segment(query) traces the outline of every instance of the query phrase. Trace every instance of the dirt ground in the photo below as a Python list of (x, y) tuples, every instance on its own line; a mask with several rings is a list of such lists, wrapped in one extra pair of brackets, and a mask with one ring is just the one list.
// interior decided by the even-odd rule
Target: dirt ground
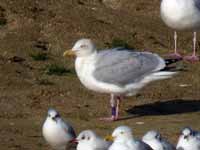
[[(185, 126), (190, 126), (195, 129), (200, 130), (200, 70), (199, 63), (192, 64), (185, 62), (180, 62), (175, 65), (180, 70), (179, 74), (168, 80), (155, 82), (147, 86), (143, 89), (135, 96), (126, 98), (122, 104), (121, 113), (124, 116), (131, 116), (130, 118), (111, 123), (101, 122), (96, 118), (109, 114), (109, 95), (100, 94), (88, 90), (81, 85), (74, 71), (73, 65), (74, 61), (72, 58), (66, 59), (61, 56), (64, 50), (71, 48), (74, 42), (78, 39), (84, 37), (89, 37), (95, 41), (99, 49), (112, 46), (112, 40), (119, 39), (127, 43), (130, 47), (142, 50), (149, 50), (158, 53), (162, 55), (168, 53), (173, 47), (173, 31), (166, 27), (160, 18), (159, 11), (160, 0), (109, 0), (91, 0), (4, 0), (0, 0), (0, 140), (1, 150), (26, 150), (51, 149), (44, 140), (41, 134), (41, 128), (47, 112), (48, 108), (52, 107), (57, 109), (64, 118), (72, 123), (77, 133), (85, 129), (92, 129), (102, 136), (109, 134), (113, 129), (119, 125), (128, 125), (133, 128), (134, 135), (139, 138), (147, 131), (151, 129), (159, 130), (162, 134), (176, 145), (178, 135), (181, 129)], [(179, 48), (184, 55), (191, 53), (192, 49), (192, 33), (188, 32), (179, 32)], [(50, 75), (48, 72), (48, 67), (53, 64), (63, 66), (67, 69), (66, 73), (62, 75)], [(41, 60), (37, 61), (38, 53), (45, 54), (45, 58)], [(35, 60), (32, 55), (36, 56)]]

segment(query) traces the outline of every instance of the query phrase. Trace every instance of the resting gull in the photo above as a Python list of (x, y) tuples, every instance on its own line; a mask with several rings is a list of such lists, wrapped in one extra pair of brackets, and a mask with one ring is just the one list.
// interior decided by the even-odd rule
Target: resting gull
[(152, 81), (164, 79), (168, 78), (175, 74), (175, 72), (163, 71), (166, 65), (164, 60), (156, 54), (148, 52), (138, 52), (130, 50), (123, 48), (117, 48), (99, 51), (97, 51), (95, 44), (89, 39), (79, 39), (75, 44), (71, 50), (67, 50), (63, 55), (76, 55), (75, 65), (75, 69), (78, 76), (82, 84), (89, 89), (98, 92), (111, 94), (111, 98), (110, 101), (112, 110), (111, 111), (111, 117), (107, 118), (101, 118), (104, 120), (117, 120), (119, 115), (119, 103), (123, 96), (129, 96), (134, 95), (144, 86)]
[(198, 133), (190, 128), (191, 127), (187, 127), (183, 129), (179, 138), (177, 145), (177, 150), (200, 150), (200, 141)]
[(199, 61), (199, 58), (196, 53), (196, 30), (197, 32), (200, 28), (200, 0), (162, 0), (160, 9), (161, 11), (161, 17), (163, 21), (164, 21), (166, 25), (175, 30), (174, 34), (175, 48), (174, 53), (170, 56), (178, 58), (182, 58), (182, 57), (177, 51), (177, 30), (193, 31), (193, 53), (191, 56), (187, 56), (183, 58), (190, 61)]
[(109, 148), (109, 150), (153, 150), (152, 148), (141, 140), (136, 139), (133, 137), (131, 128), (130, 128), (127, 126), (120, 126), (116, 128), (113, 132), (111, 136), (110, 135), (105, 138), (108, 140), (109, 140), (113, 141), (112, 145)]
[(78, 141), (77, 150), (108, 150), (108, 149), (112, 142), (105, 141), (105, 140), (99, 137), (96, 133), (91, 130), (85, 130), (81, 132), (76, 139), (77, 143)]
[(152, 130), (150, 131), (149, 131), (143, 136), (142, 141), (149, 145), (154, 150), (176, 150), (176, 148), (164, 138), (162, 137), (158, 131)]

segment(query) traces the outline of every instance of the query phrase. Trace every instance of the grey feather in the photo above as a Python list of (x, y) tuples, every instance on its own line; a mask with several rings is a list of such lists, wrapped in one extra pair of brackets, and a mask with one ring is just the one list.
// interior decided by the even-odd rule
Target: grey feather
[(194, 0), (195, 7), (200, 11), (200, 0)]
[(184, 150), (184, 148), (180, 147), (178, 147), (177, 150)]
[(195, 130), (193, 130), (193, 133), (196, 138), (200, 141), (200, 132)]
[(163, 146), (163, 149), (166, 150), (175, 150), (177, 149), (173, 146), (175, 145), (170, 144), (169, 142), (164, 139), (161, 141), (161, 142)]
[(147, 52), (136, 52), (121, 48), (117, 48), (115, 49), (100, 51), (98, 54), (97, 60), (95, 65), (96, 67), (93, 75), (97, 80), (108, 83), (112, 84), (116, 84), (120, 86), (124, 86), (128, 84), (136, 82), (140, 80), (145, 76), (152, 73), (160, 70), (164, 68), (165, 66), (166, 65), (161, 65), (164, 67), (160, 68), (158, 66), (165, 61), (161, 62), (162, 59), (158, 56), (158, 55)]
[(76, 136), (76, 134), (74, 130), (71, 126), (69, 126), (68, 131), (72, 136), (73, 137), (75, 138)]
[(113, 143), (105, 141), (104, 141), (101, 139), (97, 139), (97, 141), (95, 145), (94, 144), (94, 149), (97, 150), (107, 150), (110, 145)]
[(149, 145), (140, 140), (137, 140), (138, 144), (138, 149), (143, 150), (153, 150)]
[(141, 150), (153, 150), (149, 145), (138, 139), (133, 138), (133, 140), (131, 140), (127, 143), (128, 147), (132, 148), (130, 149)]
[(75, 138), (76, 136), (75, 132), (72, 126), (67, 122), (64, 122), (61, 118), (60, 123), (63, 129), (67, 131), (67, 134), (68, 132), (70, 136), (71, 134), (72, 138)]

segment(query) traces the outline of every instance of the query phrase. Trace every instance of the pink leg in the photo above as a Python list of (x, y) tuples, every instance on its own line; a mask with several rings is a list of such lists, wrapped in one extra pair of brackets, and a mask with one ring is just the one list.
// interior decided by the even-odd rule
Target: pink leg
[(100, 118), (100, 120), (107, 121), (114, 121), (118, 119), (119, 113), (119, 105), (121, 98), (112, 94), (111, 95), (110, 103), (111, 105), (111, 117), (108, 117)]
[(177, 48), (177, 33), (175, 30), (174, 35), (174, 45), (175, 43), (174, 48), (174, 53), (171, 53), (167, 55), (170, 57), (176, 59), (182, 59), (182, 58), (181, 54), (178, 53)]
[(119, 95), (117, 98), (117, 102), (116, 111), (115, 120), (118, 120), (119, 118), (119, 110), (121, 98)]
[(192, 55), (184, 57), (184, 60), (191, 61), (189, 62), (194, 62), (199, 61), (199, 58), (196, 54), (196, 32), (194, 32), (193, 43), (193, 51)]

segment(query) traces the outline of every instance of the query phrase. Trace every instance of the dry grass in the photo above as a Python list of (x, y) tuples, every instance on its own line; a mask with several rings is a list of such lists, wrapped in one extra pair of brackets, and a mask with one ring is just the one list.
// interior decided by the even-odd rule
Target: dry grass
[[(106, 135), (111, 132), (116, 127), (123, 124), (128, 125), (133, 128), (134, 135), (139, 138), (148, 130), (153, 129), (157, 129), (166, 137), (175, 144), (177, 140), (177, 135), (181, 128), (188, 125), (200, 131), (200, 120), (198, 119), (200, 114), (200, 76), (200, 63), (193, 64), (184, 62), (179, 62), (176, 66), (181, 70), (179, 74), (168, 80), (155, 82), (142, 89), (138, 95), (124, 99), (121, 106), (120, 114), (123, 116), (133, 115), (131, 118), (111, 123), (100, 122), (97, 118), (110, 114), (109, 99), (109, 95), (100, 94), (90, 91), (83, 87), (75, 74), (73, 66), (74, 59), (65, 59), (61, 56), (65, 49), (70, 49), (76, 40), (83, 37), (88, 37), (93, 39), (100, 48), (119, 46), (130, 47), (130, 46), (140, 50), (150, 50), (158, 53), (164, 56), (173, 45), (173, 32), (164, 25), (160, 19), (159, 14), (159, 0), (148, 1), (144, 0), (123, 1), (120, 9), (113, 10), (98, 1), (87, 2), (79, 5), (78, 1), (39, 1), (36, 3), (31, 0), (12, 0), (14, 1), (1, 0), (0, 5), (5, 11), (3, 16), (8, 20), (5, 25), (0, 26), (0, 101), (0, 138), (1, 150), (6, 150), (41, 149), (45, 150), (50, 149), (44, 140), (41, 135), (41, 127), (49, 107), (53, 107), (57, 109), (65, 119), (71, 121), (77, 133), (85, 129), (92, 129), (102, 136)], [(192, 51), (192, 33), (182, 32), (178, 34), (179, 36), (178, 48), (186, 55)], [(34, 58), (30, 58), (30, 53), (37, 49), (43, 52), (40, 54), (34, 54)], [(9, 61), (16, 56), (24, 59), (21, 62)], [(136, 122), (145, 122), (141, 126)], [(51, 56), (49, 60), (44, 55)], [(35, 45), (39, 41), (46, 41)], [(46, 60), (44, 61), (34, 61), (36, 60)], [(184, 87), (180, 85), (189, 85)]]

